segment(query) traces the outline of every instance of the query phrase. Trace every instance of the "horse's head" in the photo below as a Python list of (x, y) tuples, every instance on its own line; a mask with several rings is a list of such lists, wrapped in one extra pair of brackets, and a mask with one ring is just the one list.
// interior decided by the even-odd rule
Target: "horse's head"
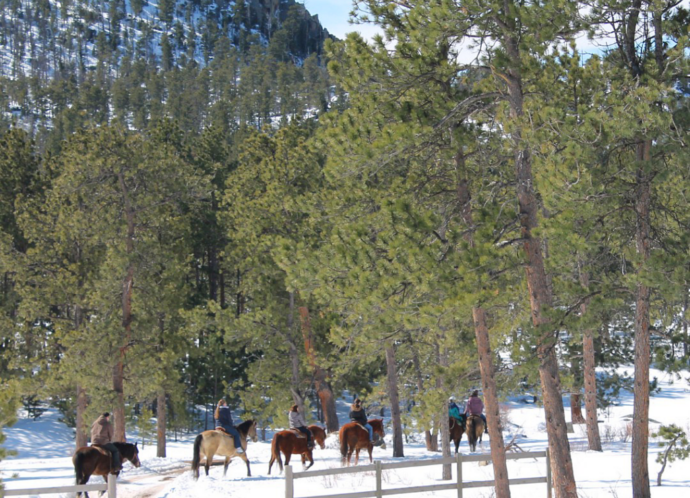
[(376, 435), (380, 436), (380, 445), (381, 449), (386, 449), (386, 445), (384, 439), (385, 435), (383, 423), (383, 419), (368, 419), (368, 423), (372, 428), (372, 432)]
[(313, 433), (314, 439), (319, 445), (321, 449), (325, 449), (326, 433), (324, 429), (316, 425), (312, 425), (307, 428)]
[(125, 459), (131, 462), (137, 468), (141, 466), (141, 463), (138, 456), (138, 447), (137, 443), (133, 444), (127, 443), (115, 443), (123, 459)]
[(236, 428), (244, 438), (248, 438), (252, 440), (252, 442), (258, 442), (257, 425), (257, 420), (249, 419), (236, 426)]
[(368, 422), (371, 426), (374, 434), (378, 434), (382, 439), (385, 435), (383, 424), (383, 419), (369, 419)]
[(253, 442), (258, 442), (257, 425), (258, 425), (256, 420), (252, 420), (252, 422), (248, 432), (248, 436), (252, 441)]

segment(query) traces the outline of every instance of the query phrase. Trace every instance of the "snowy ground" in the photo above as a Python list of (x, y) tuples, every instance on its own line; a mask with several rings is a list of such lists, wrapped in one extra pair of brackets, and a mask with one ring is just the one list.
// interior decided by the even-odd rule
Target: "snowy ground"
[[(218, 496), (284, 497), (284, 479), (274, 464), (271, 476), (267, 475), (271, 442), (249, 443), (248, 453), (252, 466), (252, 477), (246, 477), (246, 465), (240, 460), (232, 462), (224, 478), (221, 466), (211, 468), (210, 476), (194, 481), (189, 468), (194, 434), (175, 442), (168, 442), (168, 458), (155, 458), (156, 445), (148, 445), (139, 453), (143, 467), (136, 469), (127, 463), (118, 483), (118, 496), (124, 498), (210, 498)], [(35, 421), (23, 417), (15, 426), (5, 430), (8, 437), (4, 447), (18, 451), (16, 456), (0, 462), (0, 475), (8, 489), (66, 485), (74, 483), (72, 462), (73, 442), (70, 429), (58, 422), (58, 414), (51, 410)], [(600, 417), (600, 428), (604, 449), (602, 453), (588, 451), (584, 426), (575, 426), (575, 433), (571, 435), (571, 447), (579, 494), (583, 498), (605, 497), (622, 498), (631, 496), (630, 438), (625, 436), (633, 413), (631, 393), (624, 393), (619, 404)], [(651, 433), (661, 424), (675, 423), (690, 433), (690, 388), (685, 380), (676, 381), (661, 372), (653, 371), (651, 377), (658, 377), (661, 390), (650, 402)], [(503, 437), (508, 441), (517, 433), (519, 446), (526, 451), (539, 451), (546, 448), (543, 408), (515, 400), (505, 404), (509, 411), (509, 427)], [(356, 474), (299, 479), (295, 483), (295, 497), (374, 490), (374, 473)], [(661, 467), (655, 460), (660, 448), (655, 441), (650, 441), (649, 464), (652, 493), (655, 498), (677, 498), (690, 496), (690, 460), (675, 462), (663, 473), (663, 487), (656, 487), (656, 477)], [(441, 466), (383, 471), (383, 489), (441, 483)], [(510, 478), (544, 476), (546, 471), (544, 459), (508, 462)], [(316, 449), (314, 470), (340, 467), (337, 437), (331, 436), (325, 450)], [(405, 446), (405, 460), (436, 458), (440, 454), (426, 452), (421, 437), (413, 437)], [(466, 481), (492, 479), (492, 468), (474, 463), (464, 463), (463, 476)], [(513, 486), (511, 496), (530, 498), (546, 496), (545, 484)], [(492, 487), (464, 490), (464, 497), (494, 497)], [(384, 462), (394, 461), (390, 443), (387, 450), (374, 449), (374, 459)], [(409, 495), (423, 497), (455, 497), (455, 491)], [(346, 419), (347, 405), (343, 399), (339, 408), (341, 423)], [(463, 454), (469, 454), (467, 443), (463, 438), (460, 449)], [(478, 452), (489, 452), (488, 439)], [(295, 472), (302, 470), (299, 461), (293, 460)]]

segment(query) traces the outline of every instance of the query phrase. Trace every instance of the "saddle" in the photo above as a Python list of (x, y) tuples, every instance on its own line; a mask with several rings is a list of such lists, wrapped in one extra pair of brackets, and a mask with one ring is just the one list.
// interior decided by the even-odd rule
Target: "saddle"
[(215, 430), (221, 432), (225, 435), (230, 436), (232, 437), (233, 436), (224, 429), (225, 428), (218, 426), (220, 427), (215, 427)]
[(293, 433), (297, 438), (301, 438), (306, 439), (306, 435), (303, 433), (298, 429), (294, 428), (290, 428), (289, 431), (293, 432)]

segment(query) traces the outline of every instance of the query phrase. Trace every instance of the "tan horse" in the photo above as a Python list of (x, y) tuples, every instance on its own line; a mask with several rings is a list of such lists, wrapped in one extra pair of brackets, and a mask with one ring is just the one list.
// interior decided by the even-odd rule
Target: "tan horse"
[[(310, 468), (313, 464), (312, 449), (307, 448), (306, 437), (302, 436), (298, 437), (295, 431), (291, 430), (284, 430), (275, 434), (272, 441), (271, 450), (271, 458), (269, 464), (268, 474), (270, 475), (273, 463), (277, 460), (281, 473), (283, 470), (283, 463), (280, 455), (281, 451), (285, 456), (285, 465), (288, 465), (293, 454), (297, 454), (301, 455), (303, 467), (308, 459), (310, 463), (305, 469)], [(315, 425), (307, 426), (313, 435), (313, 439), (323, 450), (325, 447), (326, 432), (319, 426)]]
[(475, 415), (471, 415), (467, 418), (466, 425), (466, 433), (471, 453), (472, 452), (476, 451), (477, 440), (481, 440), (485, 427), (483, 419), (479, 416)]
[(195, 479), (199, 479), (199, 469), (202, 454), (205, 458), (205, 472), (207, 476), (215, 454), (225, 457), (223, 475), (225, 476), (232, 457), (236, 456), (244, 460), (247, 466), (247, 475), (251, 477), (250, 464), (246, 455), (247, 441), (248, 436), (255, 443), (258, 439), (256, 428), (257, 424), (255, 420), (247, 420), (234, 427), (239, 431), (242, 447), (246, 452), (237, 454), (234, 444), (234, 438), (220, 430), (207, 430), (198, 435), (194, 443), (194, 448), (192, 464), (192, 469)]
[[(359, 424), (355, 422), (351, 422), (342, 426), (339, 433), (342, 461), (342, 465), (350, 465), (352, 453), (356, 451), (355, 460), (355, 465), (358, 465), (359, 454), (361, 449), (365, 449), (369, 452), (370, 463), (373, 462), (372, 454), (373, 448), (373, 444), (369, 439), (369, 434), (367, 430)], [(384, 436), (383, 422), (382, 419), (369, 419), (368, 424), (372, 426), (373, 434), (379, 436), (382, 440)], [(385, 442), (380, 446), (385, 450)]]

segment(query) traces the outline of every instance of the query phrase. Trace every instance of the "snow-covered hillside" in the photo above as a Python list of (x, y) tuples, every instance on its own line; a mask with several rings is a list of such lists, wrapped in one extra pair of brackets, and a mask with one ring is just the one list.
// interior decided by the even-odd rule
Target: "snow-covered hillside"
[(291, 14), (292, 29), (300, 32), (304, 42), (294, 48), (294, 56), (302, 58), (318, 50), (329, 35), (321, 26), (317, 17), (310, 14), (303, 5), (292, 0), (22, 0), (13, 1), (2, 0), (0, 12), (0, 76), (14, 79), (21, 76), (35, 76), (42, 80), (57, 77), (67, 69), (95, 70), (99, 61), (104, 61), (112, 70), (116, 69), (124, 56), (134, 59), (142, 58), (150, 63), (161, 63), (164, 56), (176, 61), (194, 59), (202, 66), (206, 66), (213, 57), (217, 42), (223, 37), (236, 47), (256, 43), (265, 45)]
[[(213, 467), (209, 477), (203, 476), (195, 482), (188, 465), (192, 457), (193, 433), (177, 442), (169, 441), (167, 458), (155, 458), (155, 446), (148, 444), (141, 453), (142, 468), (136, 469), (127, 464), (119, 482), (118, 496), (125, 498), (146, 497), (173, 498), (209, 498), (217, 496), (258, 497), (279, 497), (284, 495), (284, 480), (274, 467), (271, 476), (267, 475), (271, 441), (250, 443), (248, 453), (252, 466), (252, 477), (246, 477), (246, 467), (242, 461), (233, 461), (225, 478), (222, 474), (222, 467)], [(51, 410), (35, 421), (23, 417), (14, 427), (6, 430), (8, 438), (5, 446), (18, 452), (17, 456), (0, 463), (0, 471), (8, 489), (71, 484), (73, 479), (71, 430), (58, 422), (58, 414)], [(619, 399), (620, 403), (600, 415), (602, 440), (605, 450), (601, 453), (588, 451), (584, 426), (575, 426), (575, 433), (571, 435), (571, 447), (579, 494), (583, 498), (623, 497), (631, 496), (629, 423), (632, 415), (632, 394), (627, 392)], [(690, 390), (686, 380), (676, 380), (658, 370), (650, 375), (658, 377), (661, 390), (650, 402), (651, 433), (661, 424), (675, 423), (690, 433)], [(517, 434), (516, 441), (524, 451), (542, 450), (547, 446), (543, 410), (539, 407), (516, 399), (505, 402), (509, 423), (504, 436), (508, 441)], [(690, 488), (690, 460), (675, 462), (664, 471), (662, 487), (656, 487), (656, 476), (661, 466), (655, 460), (660, 450), (656, 441), (650, 441), (649, 464), (653, 497), (658, 498), (675, 498), (686, 497)], [(374, 489), (374, 476), (370, 473), (343, 476), (318, 477), (296, 481), (295, 494), (301, 497), (319, 494), (331, 494)], [(440, 482), (440, 466), (384, 472), (383, 489), (436, 483)], [(509, 463), (510, 478), (545, 476), (545, 460), (527, 459)], [(340, 459), (336, 436), (331, 436), (325, 450), (316, 449), (314, 470), (339, 467)], [(405, 459), (428, 459), (440, 456), (425, 450), (421, 435), (413, 434), (405, 445)], [(465, 480), (486, 480), (492, 477), (492, 467), (466, 462), (463, 472)], [(544, 484), (513, 487), (511, 496), (530, 498), (545, 495)], [(493, 497), (491, 487), (464, 491), (466, 497)], [(390, 443), (387, 450), (374, 449), (374, 460), (394, 461)], [(345, 400), (339, 400), (339, 415), (341, 422), (347, 418), (348, 405)], [(410, 495), (428, 497), (456, 496), (454, 491)], [(463, 454), (469, 453), (464, 439), (460, 447)], [(478, 452), (489, 452), (489, 441)], [(295, 471), (301, 470), (301, 465), (295, 461)], [(133, 441), (137, 435), (129, 434)]]

